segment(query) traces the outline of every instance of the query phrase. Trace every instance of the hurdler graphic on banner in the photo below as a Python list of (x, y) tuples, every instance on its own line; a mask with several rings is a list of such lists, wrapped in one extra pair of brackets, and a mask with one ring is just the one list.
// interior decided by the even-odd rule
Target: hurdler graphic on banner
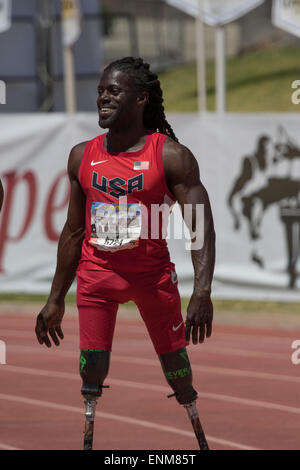
[(11, 24), (11, 0), (0, 0), (0, 33), (7, 31), (10, 28)]
[(259, 135), (254, 153), (245, 156), (242, 161), (241, 169), (233, 182), (228, 198), (228, 204), (233, 219), (234, 231), (240, 230), (243, 223), (246, 222), (248, 228), (251, 250), (250, 255), (251, 261), (264, 270), (266, 266), (262, 246), (264, 222), (267, 212), (275, 208), (277, 214), (278, 226), (280, 222), (286, 241), (286, 269), (288, 276), (288, 287), (295, 289), (298, 276), (297, 266), (300, 254), (300, 146), (287, 132), (283, 126), (279, 126), (276, 139), (265, 133)]
[(300, 37), (300, 0), (273, 0), (272, 20), (275, 26), (284, 30), (296, 36)]

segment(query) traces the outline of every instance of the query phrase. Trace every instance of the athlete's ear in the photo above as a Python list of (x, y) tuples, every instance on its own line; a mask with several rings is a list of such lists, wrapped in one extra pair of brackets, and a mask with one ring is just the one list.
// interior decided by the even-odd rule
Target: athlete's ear
[(137, 95), (137, 104), (140, 106), (145, 107), (149, 99), (149, 93), (145, 91), (143, 91)]

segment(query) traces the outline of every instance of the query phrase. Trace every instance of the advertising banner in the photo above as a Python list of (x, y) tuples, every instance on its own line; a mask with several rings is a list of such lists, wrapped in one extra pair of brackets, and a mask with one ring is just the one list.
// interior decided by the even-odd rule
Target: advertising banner
[[(180, 142), (189, 148), (198, 160), (201, 179), (209, 194), (214, 217), (217, 243), (217, 254), (213, 293), (216, 297), (287, 300), (299, 300), (300, 294), (299, 263), (300, 249), (300, 143), (298, 118), (296, 114), (251, 114), (201, 117), (195, 114), (170, 114), (168, 118)], [(0, 175), (5, 191), (5, 198), (0, 217), (0, 292), (48, 292), (55, 269), (58, 238), (66, 220), (69, 192), (69, 184), (66, 171), (69, 152), (74, 145), (81, 141), (88, 140), (104, 131), (98, 127), (96, 114), (81, 114), (71, 117), (61, 114), (46, 115), (0, 115), (1, 134), (0, 145)], [(180, 290), (183, 295), (191, 295), (193, 287), (193, 270), (188, 240), (185, 235), (173, 237), (178, 230), (181, 216), (179, 205), (175, 204), (171, 215), (167, 240), (172, 260), (176, 266)]]

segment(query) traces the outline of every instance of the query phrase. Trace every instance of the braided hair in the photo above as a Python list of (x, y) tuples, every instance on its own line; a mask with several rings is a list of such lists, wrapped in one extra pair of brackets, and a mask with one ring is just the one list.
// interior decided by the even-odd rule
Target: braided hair
[(134, 85), (138, 91), (147, 91), (149, 95), (149, 98), (144, 111), (143, 122), (146, 129), (157, 131), (170, 137), (176, 142), (179, 142), (171, 126), (166, 119), (163, 103), (163, 95), (158, 76), (150, 70), (150, 65), (144, 62), (142, 58), (125, 57), (125, 58), (113, 62), (106, 67), (104, 71), (111, 69), (113, 69), (124, 72), (132, 77)]

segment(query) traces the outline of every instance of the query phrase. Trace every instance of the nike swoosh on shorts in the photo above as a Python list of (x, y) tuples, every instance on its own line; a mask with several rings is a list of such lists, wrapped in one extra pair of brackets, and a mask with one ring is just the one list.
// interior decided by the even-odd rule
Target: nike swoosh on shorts
[(184, 322), (183, 320), (176, 328), (173, 324), (172, 330), (175, 332), (177, 331)]

